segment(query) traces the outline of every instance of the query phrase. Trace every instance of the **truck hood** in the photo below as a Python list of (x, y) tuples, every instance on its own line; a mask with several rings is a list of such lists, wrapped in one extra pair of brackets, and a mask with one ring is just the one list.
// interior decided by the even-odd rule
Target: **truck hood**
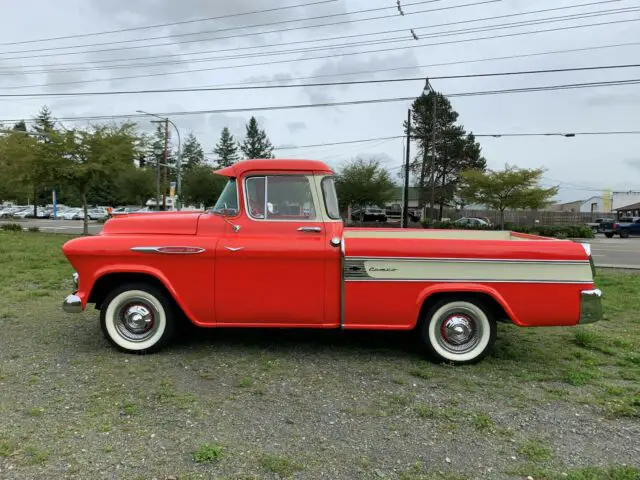
[(196, 235), (198, 222), (201, 212), (160, 212), (158, 213), (124, 214), (115, 216), (107, 221), (104, 225), (102, 233), (106, 235), (123, 234), (162, 234), (185, 235)]

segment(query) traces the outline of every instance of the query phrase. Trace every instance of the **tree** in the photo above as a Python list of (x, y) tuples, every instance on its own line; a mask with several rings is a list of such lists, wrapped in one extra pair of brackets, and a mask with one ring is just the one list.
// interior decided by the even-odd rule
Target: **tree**
[(214, 174), (210, 167), (204, 166), (196, 166), (185, 173), (183, 181), (183, 195), (184, 203), (198, 206), (202, 205), (206, 208), (212, 207), (215, 203), (220, 195), (227, 181), (224, 177)]
[(238, 147), (234, 138), (227, 127), (224, 127), (221, 133), (221, 136), (219, 141), (214, 149), (214, 152), (218, 157), (216, 161), (220, 167), (227, 167), (233, 164), (239, 160)]
[[(443, 207), (453, 200), (461, 182), (461, 173), (466, 170), (485, 170), (487, 161), (481, 156), (481, 148), (472, 134), (467, 134), (463, 126), (456, 124), (459, 115), (452, 107), (448, 99), (439, 93), (430, 92), (417, 97), (412, 106), (412, 136), (417, 143), (418, 151), (410, 167), (416, 178), (416, 185), (419, 189), (419, 199), (421, 207), (431, 202), (432, 184), (435, 191), (435, 204), (439, 205), (439, 218), (442, 218)], [(435, 155), (434, 160), (433, 135), (434, 127), (436, 132)], [(436, 117), (434, 122), (433, 113), (433, 101), (436, 101)], [(434, 184), (430, 183), (433, 172)]]
[(246, 158), (250, 159), (273, 158), (273, 146), (269, 140), (264, 130), (260, 130), (256, 119), (252, 116), (249, 122), (246, 126), (246, 136), (240, 148)]
[(65, 143), (68, 161), (65, 176), (68, 183), (81, 193), (84, 212), (84, 233), (88, 234), (88, 218), (87, 214), (89, 193), (104, 183), (133, 167), (135, 159), (139, 157), (139, 143), (135, 131), (135, 124), (125, 123), (118, 126), (93, 126), (85, 130), (73, 130), (65, 132)]
[[(176, 159), (172, 152), (171, 139), (171, 130), (165, 131), (165, 122), (159, 122), (153, 136), (147, 141), (148, 145), (147, 154), (152, 163), (153, 169), (157, 168), (160, 163), (160, 188), (162, 199), (166, 199), (166, 195), (168, 191), (169, 186), (168, 182), (174, 177), (173, 171), (169, 172), (169, 167), (164, 165), (175, 166)], [(167, 159), (165, 160), (165, 140), (167, 146)], [(167, 138), (165, 139), (165, 134), (167, 134)]]
[(182, 165), (183, 171), (187, 171), (193, 168), (193, 167), (201, 165), (204, 161), (204, 152), (202, 147), (197, 138), (193, 133), (190, 133), (185, 140), (182, 149)]
[(13, 130), (18, 131), (26, 132), (27, 130), (26, 124), (23, 119), (20, 121), (15, 123), (13, 127)]
[(538, 185), (544, 170), (542, 169), (522, 169), (507, 166), (503, 171), (484, 171), (472, 170), (463, 172), (462, 176), (465, 182), (465, 187), (461, 190), (460, 195), (466, 202), (485, 205), (500, 212), (500, 226), (504, 230), (504, 213), (506, 209), (539, 209), (549, 204), (552, 197), (558, 193), (558, 187), (543, 188)]
[(342, 168), (336, 176), (335, 183), (338, 196), (341, 208), (345, 208), (350, 205), (354, 206), (379, 205), (383, 205), (392, 198), (395, 186), (391, 179), (389, 172), (380, 167), (379, 161), (373, 160), (366, 160), (359, 158), (350, 162)]
[(138, 168), (132, 167), (122, 172), (117, 181), (118, 189), (118, 203), (138, 205), (144, 207), (147, 200), (155, 195), (156, 191), (156, 174), (155, 170), (147, 168)]
[(36, 117), (31, 132), (37, 139), (37, 144), (29, 165), (24, 165), (25, 169), (21, 176), (23, 182), (31, 186), (34, 199), (34, 217), (37, 212), (37, 205), (48, 197), (48, 190), (56, 187), (60, 165), (63, 161), (62, 153), (60, 149), (61, 143), (60, 133), (55, 127), (55, 120), (48, 106), (43, 106)]

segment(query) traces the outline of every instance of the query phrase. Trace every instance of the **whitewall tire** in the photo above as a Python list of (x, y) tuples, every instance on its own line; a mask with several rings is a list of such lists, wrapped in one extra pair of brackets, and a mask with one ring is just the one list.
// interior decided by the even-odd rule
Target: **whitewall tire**
[(133, 353), (149, 353), (159, 350), (169, 342), (175, 329), (175, 316), (173, 304), (164, 292), (150, 285), (142, 284), (129, 284), (114, 289), (107, 297), (102, 305), (100, 318), (102, 331), (111, 344), (122, 351)]
[(457, 364), (465, 364), (476, 363), (490, 353), (496, 338), (496, 322), (489, 310), (480, 302), (474, 299), (456, 298), (449, 298), (438, 302), (430, 308), (423, 319), (421, 331), (421, 337), (429, 354), (437, 360)]

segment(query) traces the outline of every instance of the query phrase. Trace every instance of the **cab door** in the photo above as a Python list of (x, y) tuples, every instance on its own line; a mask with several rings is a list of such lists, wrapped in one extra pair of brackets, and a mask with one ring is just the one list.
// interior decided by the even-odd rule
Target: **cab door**
[(215, 311), (218, 325), (304, 327), (319, 327), (325, 323), (326, 271), (328, 261), (335, 261), (336, 252), (329, 245), (326, 228), (320, 211), (312, 175), (257, 175), (242, 179), (244, 213), (233, 221), (235, 227), (228, 225), (216, 248), (215, 285)]

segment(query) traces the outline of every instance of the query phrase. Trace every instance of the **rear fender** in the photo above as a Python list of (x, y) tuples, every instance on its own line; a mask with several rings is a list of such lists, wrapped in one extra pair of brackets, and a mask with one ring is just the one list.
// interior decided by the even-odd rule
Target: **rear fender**
[(420, 292), (416, 304), (417, 309), (415, 314), (416, 324), (419, 319), (422, 307), (429, 298), (436, 294), (448, 293), (452, 294), (465, 293), (485, 294), (492, 298), (502, 307), (509, 318), (516, 325), (522, 326), (522, 324), (499, 292), (495, 289), (486, 285), (470, 283), (449, 283), (445, 284), (438, 284), (427, 287)]

